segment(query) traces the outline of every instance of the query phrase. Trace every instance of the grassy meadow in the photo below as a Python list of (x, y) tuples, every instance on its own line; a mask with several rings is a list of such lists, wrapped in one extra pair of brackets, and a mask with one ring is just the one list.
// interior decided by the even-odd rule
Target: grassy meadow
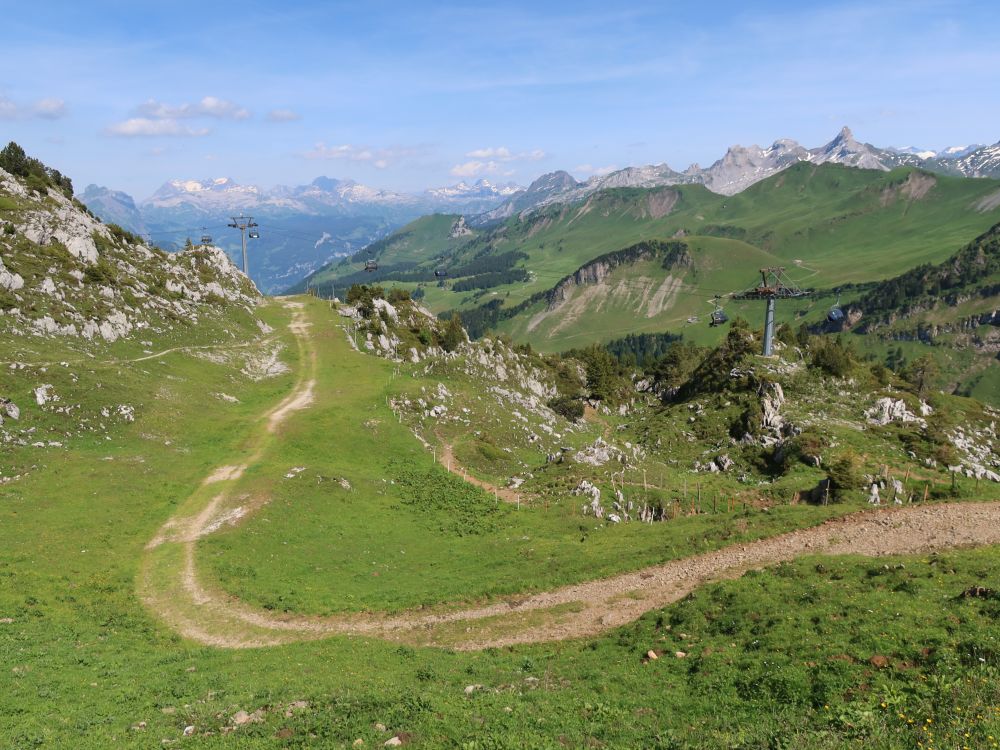
[[(287, 328), (289, 311), (273, 301), (260, 314), (276, 330), (248, 348), (266, 350), (278, 341), (289, 372), (255, 382), (240, 373), (245, 342), (257, 334), (247, 320), (227, 331), (197, 328), (150, 343), (121, 342), (89, 355), (53, 341), (5, 340), (2, 360), (25, 362), (26, 369), (0, 368), (0, 387), (23, 407), (19, 428), (62, 447), (0, 446), (4, 476), (25, 475), (0, 487), (0, 748), (217, 747), (250, 748), (381, 747), (394, 736), (408, 746), (470, 748), (833, 748), (996, 747), (1000, 731), (1000, 552), (988, 549), (881, 559), (814, 557), (704, 587), (680, 602), (599, 637), (473, 652), (420, 647), (347, 636), (254, 649), (211, 648), (182, 638), (147, 608), (138, 592), (147, 543), (217, 467), (245, 461), (264, 414), (290, 392), (307, 363)], [(506, 506), (438, 469), (410, 430), (427, 428), (405, 414), (401, 423), (385, 401), (443, 381), (478, 421), (493, 411), (461, 372), (422, 375), (350, 349), (335, 313), (322, 301), (304, 298), (316, 360), (316, 402), (291, 416), (232, 490), (236, 497), (263, 504), (253, 515), (197, 542), (198, 563), (225, 591), (278, 612), (380, 611), (477, 600), (587, 579), (806, 524), (857, 505), (779, 507), (685, 517), (648, 527), (634, 524), (599, 529), (576, 513), (579, 498), (549, 505)], [(490, 454), (454, 423), (441, 431), (465, 465), (490, 477)], [(136, 421), (96, 424), (103, 405), (134, 404)], [(50, 382), (62, 400), (44, 410), (33, 405), (30, 387)], [(567, 436), (580, 446), (620, 422), (612, 416)], [(179, 346), (211, 346), (135, 361)], [(980, 598), (961, 595), (977, 584), (993, 590)], [(573, 481), (539, 471), (538, 483)], [(658, 424), (666, 440), (677, 435), (678, 425)], [(94, 419), (94, 430), (81, 428), (74, 414)], [(53, 407), (79, 404), (67, 417)], [(252, 715), (245, 725), (234, 720), (240, 710)]]

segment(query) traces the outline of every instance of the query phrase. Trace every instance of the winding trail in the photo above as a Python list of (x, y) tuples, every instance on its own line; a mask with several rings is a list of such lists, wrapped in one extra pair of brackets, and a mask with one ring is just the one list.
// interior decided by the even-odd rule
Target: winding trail
[(153, 612), (182, 635), (205, 645), (229, 648), (251, 648), (340, 635), (366, 636), (410, 643), (470, 650), (589, 636), (632, 622), (646, 612), (675, 602), (706, 582), (737, 577), (746, 571), (809, 554), (859, 554), (877, 557), (1000, 543), (1000, 502), (945, 504), (871, 510), (831, 520), (820, 525), (645, 568), (636, 571), (479, 606), (426, 608), (394, 614), (352, 613), (323, 617), (283, 615), (250, 605), (224, 592), (201, 576), (196, 561), (196, 541), (232, 519), (251, 513), (254, 508), (237, 505), (233, 484), (243, 472), (262, 457), (289, 416), (312, 403), (317, 363), (303, 304), (285, 300), (281, 303), (292, 311), (291, 331), (296, 335), (303, 369), (291, 394), (264, 415), (248, 443), (249, 457), (239, 464), (217, 468), (146, 546), (138, 582), (140, 597)]
[(506, 503), (519, 505), (522, 501), (526, 502), (530, 500), (530, 496), (510, 488), (500, 487), (480, 478), (474, 476), (464, 467), (458, 461), (454, 455), (453, 446), (443, 440), (436, 434), (440, 442), (441, 451), (436, 461), (451, 472), (465, 481), (478, 487), (493, 495)]

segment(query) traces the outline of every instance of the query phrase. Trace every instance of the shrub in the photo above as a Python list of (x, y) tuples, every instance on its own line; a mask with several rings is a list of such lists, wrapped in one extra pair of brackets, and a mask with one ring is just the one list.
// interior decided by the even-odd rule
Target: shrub
[(784, 443), (776, 455), (784, 471), (788, 471), (796, 461), (812, 467), (819, 466), (823, 449), (827, 447), (828, 441), (822, 434), (813, 428), (809, 428)]
[(116, 286), (118, 282), (117, 275), (113, 266), (105, 258), (99, 258), (96, 264), (88, 265), (84, 271), (84, 277), (88, 282), (100, 284), (108, 286)]
[(394, 287), (388, 291), (388, 300), (391, 304), (396, 305), (403, 302), (410, 301), (411, 295), (409, 291), (405, 289), (397, 287)]
[(842, 499), (844, 494), (852, 490), (860, 489), (865, 485), (860, 458), (850, 450), (839, 456), (831, 463), (827, 472), (831, 488), (835, 498)]
[(853, 367), (855, 360), (854, 353), (851, 348), (843, 345), (840, 339), (820, 338), (814, 344), (812, 354), (811, 365), (835, 377), (843, 377), (849, 373)]
[(465, 333), (462, 327), (461, 320), (456, 312), (450, 319), (441, 338), (441, 345), (446, 351), (451, 352), (456, 350), (465, 340)]
[(566, 419), (572, 422), (579, 421), (584, 415), (585, 408), (583, 402), (578, 399), (567, 396), (560, 396), (549, 401), (547, 405), (552, 410)]

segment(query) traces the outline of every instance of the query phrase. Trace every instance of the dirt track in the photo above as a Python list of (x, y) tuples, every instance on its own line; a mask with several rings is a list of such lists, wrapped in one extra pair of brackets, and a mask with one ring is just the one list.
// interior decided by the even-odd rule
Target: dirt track
[[(374, 613), (343, 614), (324, 618), (279, 615), (247, 604), (202, 581), (196, 563), (196, 540), (217, 526), (220, 514), (234, 511), (223, 488), (189, 516), (169, 520), (148, 547), (139, 591), (147, 605), (181, 634), (203, 644), (231, 648), (259, 647), (340, 634), (364, 635), (415, 643), (440, 644), (463, 650), (590, 636), (632, 621), (648, 611), (675, 602), (706, 582), (738, 576), (747, 570), (810, 554), (859, 554), (873, 556), (904, 554), (1000, 543), (1000, 503), (945, 504), (866, 511), (804, 529), (623, 574), (486, 605), (452, 609), (409, 611), (394, 615)], [(299, 310), (291, 327), (297, 335), (309, 366), (288, 398), (264, 416), (267, 432), (274, 432), (293, 411), (309, 406), (315, 384), (311, 374), (316, 366), (315, 355), (307, 345), (308, 329)], [(259, 451), (240, 466), (219, 467), (205, 482), (228, 482), (260, 457)], [(169, 554), (179, 545), (181, 555)]]

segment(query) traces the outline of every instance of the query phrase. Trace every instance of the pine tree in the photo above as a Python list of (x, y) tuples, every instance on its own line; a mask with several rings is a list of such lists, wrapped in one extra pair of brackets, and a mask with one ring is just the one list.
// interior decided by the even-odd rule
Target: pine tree
[(447, 325), (443, 335), (441, 344), (444, 349), (449, 352), (454, 351), (465, 341), (465, 335), (460, 318), (456, 312), (452, 316)]

